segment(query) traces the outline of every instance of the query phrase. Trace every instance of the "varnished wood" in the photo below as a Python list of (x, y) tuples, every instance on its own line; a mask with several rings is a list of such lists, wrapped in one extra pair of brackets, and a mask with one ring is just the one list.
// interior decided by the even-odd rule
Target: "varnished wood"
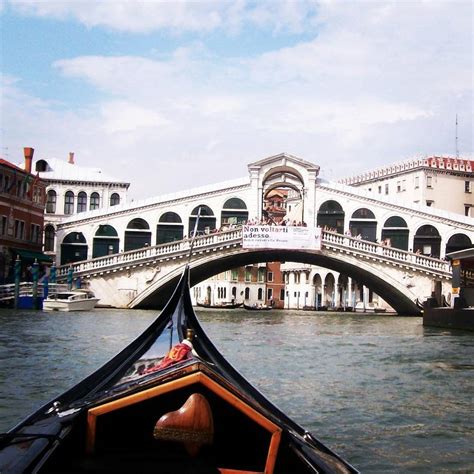
[(154, 429), (153, 436), (157, 439), (181, 442), (183, 443), (188, 453), (192, 456), (196, 456), (203, 445), (208, 444), (212, 444), (214, 432), (213, 418), (211, 408), (206, 398), (202, 395), (198, 393), (193, 393), (186, 401), (180, 409), (163, 415), (157, 422)]
[[(267, 418), (252, 408), (242, 400), (202, 372), (197, 372), (183, 377), (143, 391), (139, 393), (133, 394), (111, 402), (92, 408), (88, 412), (88, 424), (86, 444), (86, 449), (87, 453), (93, 453), (95, 442), (97, 417), (126, 407), (196, 383), (200, 383), (241, 412), (253, 421), (262, 427), (272, 435), (271, 439), (265, 467), (264, 474), (268, 474), (272, 474), (274, 470), (277, 455), (281, 436), (281, 429)], [(263, 474), (258, 472), (248, 471), (228, 470), (224, 470), (220, 472), (227, 474), (232, 474), (233, 472), (241, 474)]]

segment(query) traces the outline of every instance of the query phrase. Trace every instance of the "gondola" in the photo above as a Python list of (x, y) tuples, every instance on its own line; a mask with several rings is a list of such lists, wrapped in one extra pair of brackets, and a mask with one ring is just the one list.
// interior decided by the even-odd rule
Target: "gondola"
[(257, 306), (249, 305), (244, 304), (244, 309), (248, 310), (249, 311), (265, 311), (272, 310), (273, 308), (272, 306), (266, 305), (261, 305)]
[(242, 307), (243, 303), (235, 303), (229, 302), (212, 305), (207, 303), (203, 303), (197, 302), (197, 306), (209, 309), (235, 309), (241, 307)]
[(199, 473), (246, 474), (353, 473), (355, 469), (274, 406), (228, 363), (204, 332), (193, 310), (189, 290), (189, 270), (187, 266), (173, 294), (160, 316), (139, 337), (97, 371), (69, 390), (46, 404), (0, 438), (0, 473), (131, 473), (157, 473), (190, 474)]

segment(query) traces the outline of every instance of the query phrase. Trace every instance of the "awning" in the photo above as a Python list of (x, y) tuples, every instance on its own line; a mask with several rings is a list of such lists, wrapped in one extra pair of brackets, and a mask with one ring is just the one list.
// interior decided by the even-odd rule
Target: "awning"
[(38, 252), (31, 250), (21, 249), (11, 248), (12, 252), (20, 256), (20, 259), (29, 260), (35, 261), (33, 260), (37, 259), (38, 262), (48, 263), (52, 263), (52, 257), (44, 254), (42, 252)]

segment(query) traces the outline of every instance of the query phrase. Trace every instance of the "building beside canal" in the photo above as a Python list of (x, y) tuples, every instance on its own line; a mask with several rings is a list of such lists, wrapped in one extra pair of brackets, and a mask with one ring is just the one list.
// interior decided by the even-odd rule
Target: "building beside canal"
[(25, 147), (25, 167), (21, 168), (6, 160), (0, 158), (0, 283), (13, 282), (13, 269), (15, 258), (20, 257), (22, 264), (22, 279), (28, 279), (27, 269), (37, 260), (39, 264), (48, 262), (52, 259), (42, 253), (46, 183), (37, 174), (32, 172), (33, 149)]
[[(32, 168), (46, 185), (46, 203), (44, 221), (44, 252), (54, 257), (56, 253), (56, 233), (58, 225), (66, 218), (78, 214), (90, 211), (106, 209), (122, 204), (126, 204), (128, 199), (128, 191), (130, 184), (103, 174), (101, 168), (90, 168), (79, 166), (76, 162), (74, 153), (70, 152), (67, 161), (54, 158), (41, 158), (33, 161)], [(70, 251), (75, 253), (74, 258), (88, 258), (82, 254), (80, 246), (75, 249), (70, 247)], [(120, 249), (113, 247), (105, 249), (110, 253), (116, 253)], [(63, 242), (77, 245), (80, 241)], [(26, 162), (21, 166), (26, 169)]]

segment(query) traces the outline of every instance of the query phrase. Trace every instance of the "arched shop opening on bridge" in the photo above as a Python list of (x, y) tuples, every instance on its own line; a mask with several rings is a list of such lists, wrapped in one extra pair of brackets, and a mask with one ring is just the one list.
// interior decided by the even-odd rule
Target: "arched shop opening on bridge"
[(408, 226), (405, 220), (398, 216), (393, 216), (386, 220), (382, 229), (382, 242), (386, 242), (389, 246), (403, 250), (408, 251), (409, 235), (409, 231)]
[(370, 241), (375, 242), (377, 234), (377, 222), (374, 213), (370, 210), (366, 208), (360, 208), (353, 213), (351, 219), (349, 223), (349, 229), (353, 237), (360, 236), (362, 240)]
[(238, 198), (231, 198), (226, 201), (221, 212), (221, 222), (222, 226), (235, 225), (241, 225), (246, 223), (248, 219), (248, 212), (247, 207), (245, 203), (242, 199)]
[(323, 203), (320, 207), (318, 211), (317, 218), (317, 226), (323, 228), (327, 228), (332, 229), (336, 232), (342, 234), (344, 233), (344, 223), (345, 213), (341, 205), (337, 202), (333, 200), (330, 200)]
[(140, 218), (134, 218), (128, 225), (125, 234), (124, 250), (127, 251), (138, 249), (147, 246), (151, 245), (151, 233), (149, 225), (144, 219)]
[(181, 240), (183, 239), (184, 231), (184, 227), (181, 218), (177, 213), (173, 212), (165, 212), (160, 218), (157, 227), (157, 234), (156, 241), (157, 245), (171, 242)]
[(194, 230), (194, 229), (200, 208), (200, 216), (198, 224), (197, 233), (209, 233), (216, 228), (216, 218), (213, 211), (209, 206), (205, 205), (201, 205), (194, 208), (189, 218), (189, 230), (190, 236)]
[(467, 249), (473, 247), (472, 243), (470, 239), (466, 234), (458, 233), (451, 236), (448, 240), (445, 253), (447, 254), (449, 253)]
[(61, 245), (61, 265), (81, 261), (87, 259), (88, 250), (88, 246), (85, 238), (83, 234), (79, 232), (72, 232), (65, 237)]
[(119, 252), (119, 246), (120, 240), (117, 232), (115, 228), (110, 225), (99, 225), (99, 227), (95, 234), (93, 241), (93, 258), (97, 258), (102, 256), (114, 254)]
[(417, 230), (415, 234), (414, 239), (413, 251), (419, 253), (423, 255), (439, 258), (440, 257), (441, 241), (441, 237), (438, 231), (434, 226), (430, 225), (423, 225)]

